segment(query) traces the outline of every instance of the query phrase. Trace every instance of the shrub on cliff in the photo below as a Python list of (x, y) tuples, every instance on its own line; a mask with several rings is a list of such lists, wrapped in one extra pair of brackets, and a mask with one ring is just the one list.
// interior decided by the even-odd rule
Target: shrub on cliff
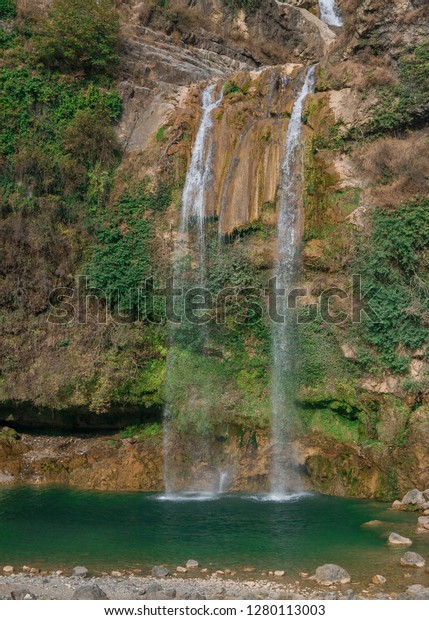
[(374, 108), (373, 118), (368, 125), (368, 132), (378, 136), (388, 132), (423, 126), (428, 123), (429, 113), (429, 42), (415, 47), (409, 47), (399, 60), (399, 84), (386, 86), (379, 90), (379, 102)]
[(94, 75), (102, 73), (111, 74), (119, 63), (118, 46), (118, 17), (113, 8), (111, 0), (54, 0), (53, 4), (46, 19), (39, 22), (36, 46), (38, 58), (48, 67), (70, 72), (82, 72), (86, 75)]
[(13, 18), (16, 14), (16, 10), (15, 3), (11, 0), (0, 0), (0, 19), (9, 18)]

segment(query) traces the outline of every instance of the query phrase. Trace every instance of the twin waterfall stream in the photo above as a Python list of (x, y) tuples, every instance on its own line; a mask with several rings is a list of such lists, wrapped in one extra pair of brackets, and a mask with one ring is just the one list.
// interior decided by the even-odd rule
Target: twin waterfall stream
[(302, 113), (304, 100), (313, 90), (315, 82), (315, 67), (310, 67), (301, 90), (294, 104), (287, 131), (286, 148), (281, 173), (281, 183), (279, 195), (279, 208), (277, 228), (277, 262), (275, 268), (275, 278), (277, 293), (277, 313), (286, 318), (284, 323), (272, 322), (271, 328), (272, 340), (271, 417), (273, 451), (273, 459), (271, 471), (271, 494), (273, 499), (281, 500), (293, 490), (299, 490), (299, 480), (294, 473), (291, 437), (293, 429), (294, 387), (293, 375), (294, 335), (294, 319), (287, 307), (287, 296), (292, 287), (299, 241), (300, 221), (299, 223), (300, 201), (298, 189), (303, 170), (300, 164), (301, 146)]
[[(286, 317), (283, 323), (271, 323), (272, 345), (271, 396), (272, 458), (269, 499), (280, 501), (299, 491), (299, 477), (294, 474), (294, 459), (291, 443), (293, 430), (294, 384), (293, 378), (294, 332), (294, 320), (288, 316), (285, 291), (289, 290), (293, 282), (297, 253), (300, 241), (300, 191), (302, 176), (302, 112), (305, 99), (313, 91), (315, 82), (315, 66), (298, 75), (298, 88), (288, 126), (280, 174), (280, 186), (278, 190), (277, 245), (277, 257), (274, 272), (277, 291), (277, 312)], [(203, 321), (191, 324), (186, 319), (181, 325), (172, 325), (167, 370), (167, 391), (164, 415), (164, 476), (166, 499), (174, 499), (184, 494), (198, 498), (226, 492), (233, 472), (221, 465), (213, 450), (214, 424), (211, 408), (209, 387), (194, 385), (192, 398), (198, 402), (198, 419), (185, 419), (177, 404), (177, 377), (186, 371), (187, 358), (183, 353), (183, 346), (204, 348), (207, 344), (207, 327)], [(185, 291), (201, 287), (201, 298), (207, 285), (206, 266), (206, 228), (212, 215), (207, 208), (207, 195), (211, 190), (214, 137), (213, 114), (223, 101), (223, 87), (213, 83), (206, 87), (201, 96), (201, 120), (193, 148), (182, 197), (181, 223), (175, 246), (173, 273), (174, 289)], [(197, 462), (205, 465), (196, 475), (194, 466)], [(188, 435), (194, 435), (190, 445), (185, 445)], [(217, 243), (223, 244), (222, 238), (218, 238)]]

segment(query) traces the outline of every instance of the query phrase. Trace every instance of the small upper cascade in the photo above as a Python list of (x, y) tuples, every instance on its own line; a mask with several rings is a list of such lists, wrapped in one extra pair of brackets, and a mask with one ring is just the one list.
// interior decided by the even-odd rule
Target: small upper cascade
[(318, 0), (321, 18), (324, 22), (330, 26), (338, 27), (342, 27), (344, 23), (339, 10), (336, 0)]
[(277, 500), (287, 499), (291, 491), (296, 491), (297, 483), (290, 465), (294, 460), (291, 454), (291, 435), (293, 423), (293, 405), (294, 401), (293, 384), (294, 327), (287, 304), (287, 297), (292, 285), (299, 242), (297, 238), (299, 207), (298, 187), (302, 176), (302, 168), (299, 164), (301, 155), (302, 112), (305, 99), (314, 90), (315, 80), (315, 66), (309, 69), (301, 90), (294, 104), (288, 127), (286, 141), (286, 149), (281, 172), (281, 187), (277, 233), (277, 244), (278, 256), (275, 268), (275, 277), (277, 293), (276, 299), (277, 313), (284, 318), (282, 322), (272, 322), (272, 365), (271, 398), (273, 446), (273, 461), (271, 475), (271, 498)]
[(199, 256), (198, 265), (199, 281), (202, 286), (204, 282), (206, 241), (205, 240), (206, 196), (212, 177), (212, 159), (214, 142), (212, 138), (213, 121), (212, 113), (221, 103), (223, 99), (223, 88), (219, 97), (215, 98), (214, 91), (217, 84), (213, 83), (207, 86), (202, 93), (201, 99), (202, 117), (193, 148), (190, 165), (187, 174), (182, 196), (182, 206), (180, 230), (183, 236), (188, 230), (190, 225), (194, 225), (197, 231), (197, 245)]
[(193, 148), (191, 160), (183, 192), (182, 201), (181, 230), (184, 231), (188, 228), (189, 223), (193, 221), (202, 229), (206, 215), (205, 210), (205, 193), (211, 178), (213, 146), (213, 141), (208, 142), (208, 137), (213, 127), (212, 112), (221, 104), (223, 97), (223, 88), (218, 98), (214, 100), (214, 91), (216, 84), (213, 83), (206, 87), (202, 94), (202, 117)]

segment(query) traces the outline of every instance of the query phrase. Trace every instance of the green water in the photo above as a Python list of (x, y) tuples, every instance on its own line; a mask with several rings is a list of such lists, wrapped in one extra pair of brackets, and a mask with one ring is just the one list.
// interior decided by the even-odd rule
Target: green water
[[(0, 562), (20, 567), (24, 564), (45, 568), (68, 568), (80, 563), (94, 570), (101, 570), (141, 568), (145, 570), (154, 564), (163, 563), (174, 567), (190, 558), (198, 559), (200, 565), (218, 569), (254, 566), (260, 571), (282, 569), (293, 579), (299, 571), (312, 572), (319, 564), (328, 562), (339, 563), (349, 570), (355, 579), (366, 578), (376, 573), (402, 575), (405, 571), (397, 566), (403, 551), (385, 547), (386, 537), (392, 531), (411, 536), (415, 542), (412, 549), (421, 553), (429, 560), (429, 536), (414, 534), (417, 515), (387, 511), (386, 505), (374, 502), (310, 495), (289, 502), (277, 503), (241, 495), (224, 495), (210, 501), (162, 501), (157, 494), (136, 493), (86, 492), (57, 488), (8, 488), (0, 491)], [(381, 519), (384, 525), (376, 528), (362, 528), (362, 523), (371, 519)]]

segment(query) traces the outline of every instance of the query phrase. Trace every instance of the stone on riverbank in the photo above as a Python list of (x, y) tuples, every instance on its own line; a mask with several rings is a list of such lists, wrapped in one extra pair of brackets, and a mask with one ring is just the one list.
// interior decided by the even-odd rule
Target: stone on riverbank
[(15, 590), (11, 592), (11, 596), (12, 600), (36, 600), (37, 598), (35, 594), (31, 592), (27, 589), (22, 589), (18, 590)]
[(176, 572), (179, 573), (187, 573), (187, 568), (181, 566), (177, 566), (176, 568)]
[(159, 584), (150, 584), (145, 590), (142, 594), (142, 600), (170, 600), (176, 598), (176, 589), (172, 587), (163, 589)]
[(199, 565), (198, 561), (191, 559), (189, 559), (186, 563), (186, 568), (197, 568)]
[(420, 600), (428, 600), (429, 598), (429, 589), (424, 586), (420, 584), (414, 584), (416, 585), (409, 586), (407, 589), (406, 593), (410, 598)]
[(381, 575), (374, 575), (372, 579), (372, 583), (376, 585), (384, 585), (386, 582), (387, 581), (385, 577)]
[(387, 541), (389, 546), (408, 546), (412, 545), (412, 540), (408, 538), (402, 536), (396, 533), (392, 532), (389, 536)]
[(165, 577), (169, 575), (169, 570), (164, 566), (154, 566), (151, 572), (152, 576), (156, 578), (160, 578)]
[(89, 572), (87, 568), (82, 566), (77, 566), (73, 568), (72, 575), (76, 577), (80, 577), (84, 578), (87, 577)]
[(14, 573), (14, 567), (9, 565), (7, 565), (3, 567), (3, 573), (7, 575), (10, 575)]
[(422, 516), (418, 518), (417, 529), (417, 533), (429, 533), (429, 516)]
[(413, 489), (406, 494), (402, 499), (402, 504), (405, 506), (414, 506), (418, 507), (425, 503), (425, 498), (422, 492), (417, 489)]
[(423, 568), (426, 563), (423, 557), (417, 553), (413, 552), (407, 552), (401, 557), (400, 563), (402, 566), (409, 567)]
[(72, 600), (109, 600), (105, 592), (100, 589), (98, 585), (91, 586), (84, 586), (79, 588), (75, 591), (73, 595)]
[(315, 579), (318, 583), (322, 585), (345, 584), (350, 583), (351, 577), (349, 573), (343, 568), (337, 565), (333, 564), (325, 564), (325, 565), (318, 567), (315, 574)]
[(274, 576), (277, 577), (283, 577), (285, 575), (285, 571), (280, 570), (276, 570), (275, 572), (274, 570)]

